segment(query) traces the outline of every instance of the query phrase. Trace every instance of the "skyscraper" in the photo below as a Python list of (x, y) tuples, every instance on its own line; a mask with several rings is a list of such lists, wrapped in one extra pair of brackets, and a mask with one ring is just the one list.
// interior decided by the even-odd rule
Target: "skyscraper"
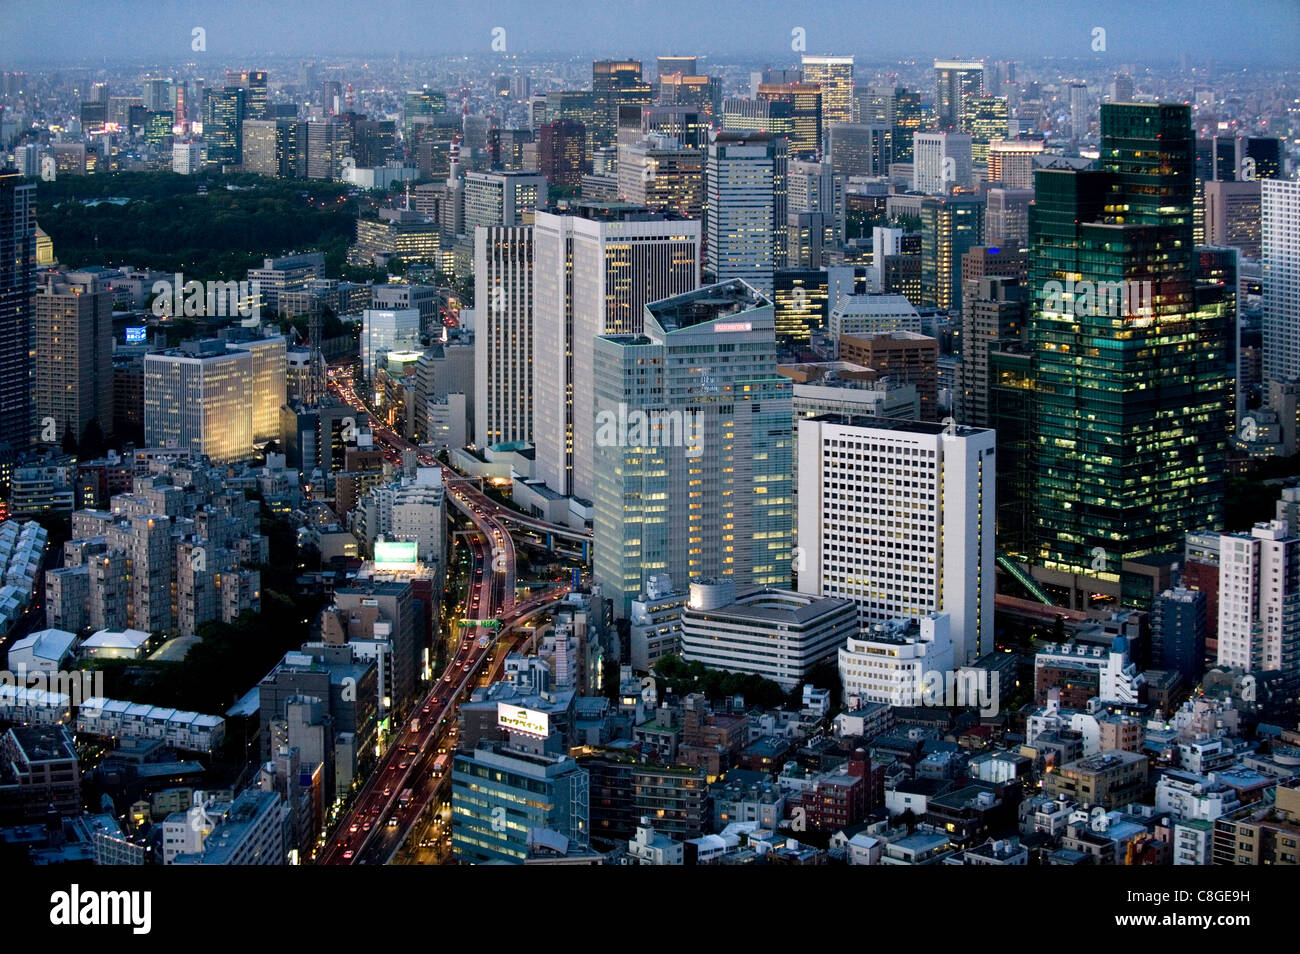
[(29, 352), (32, 327), (32, 293), (34, 285), (36, 228), (34, 205), (36, 186), (23, 184), (17, 172), (11, 169), (0, 169), (0, 452), (26, 451), (32, 439), (32, 403)]
[(537, 135), (538, 171), (545, 176), (550, 185), (571, 188), (580, 187), (586, 156), (586, 133), (582, 124), (567, 118), (540, 126)]
[(956, 309), (962, 301), (962, 256), (973, 247), (983, 243), (985, 205), (979, 198), (968, 196), (926, 197), (921, 204), (922, 235), (921, 240), (921, 293), (923, 301), (943, 309)]
[(351, 153), (351, 130), (347, 123), (330, 119), (324, 122), (306, 122), (306, 151), (305, 174), (308, 179), (335, 179), (341, 176), (344, 161)]
[(206, 455), (217, 464), (250, 458), (254, 451), (252, 407), (252, 355), (246, 351), (228, 350), (223, 341), (209, 339), (185, 342), (179, 349), (146, 355), (144, 363), (144, 420), (145, 440), (151, 447), (173, 447), (189, 453)]
[(702, 221), (704, 202), (704, 153), (703, 149), (683, 147), (676, 138), (652, 134), (633, 143), (619, 145), (618, 176), (620, 197), (629, 203), (653, 209), (671, 211), (688, 218)]
[(894, 147), (894, 162), (905, 163), (912, 161), (912, 134), (924, 128), (927, 118), (927, 109), (922, 105), (920, 93), (905, 87), (896, 87), (892, 101), (894, 118), (892, 139)]
[(993, 431), (931, 423), (823, 414), (798, 421), (799, 493), (796, 565), (799, 591), (855, 601), (863, 624), (943, 612), (950, 616), (955, 663), (962, 666), (993, 647), (995, 472)]
[(987, 194), (985, 218), (985, 241), (992, 246), (1008, 246), (1012, 249), (1027, 249), (1029, 240), (1028, 221), (1028, 211), (1034, 197), (1033, 189), (1005, 188), (990, 188)]
[(643, 334), (598, 336), (594, 353), (595, 420), (594, 575), (622, 618), (653, 576), (668, 576), (683, 583), (704, 578), (731, 578), (737, 587), (786, 585), (790, 570), (792, 518), (792, 383), (777, 373), (773, 303), (743, 282), (733, 280), (646, 305)]
[(772, 293), (774, 270), (786, 265), (788, 145), (784, 137), (769, 134), (719, 133), (710, 142), (706, 171), (705, 272), (718, 283), (739, 277), (767, 295)]
[(956, 417), (960, 423), (974, 427), (993, 427), (989, 412), (989, 394), (991, 381), (990, 356), (1001, 343), (1020, 339), (1023, 330), (1026, 305), (1024, 284), (1018, 279), (991, 275), (980, 280), (969, 291), (962, 313), (962, 353), (958, 371), (958, 385), (954, 400)]
[(1069, 90), (1070, 113), (1071, 119), (1071, 137), (1073, 142), (1077, 143), (1085, 139), (1088, 134), (1091, 116), (1087, 87), (1083, 82), (1070, 83)]
[(936, 87), (935, 100), (936, 118), (940, 128), (954, 129), (959, 128), (966, 101), (982, 95), (984, 68), (982, 61), (964, 61), (934, 60), (934, 66)]
[(589, 126), (593, 146), (609, 146), (614, 144), (617, 133), (619, 106), (644, 105), (650, 105), (652, 95), (651, 85), (642, 80), (642, 70), (640, 61), (630, 60), (593, 61), (594, 122)]
[[(266, 70), (226, 70), (226, 87), (238, 87), (246, 90), (245, 105), (245, 118), (255, 120), (271, 118), (268, 109), (268, 78)], [(149, 106), (146, 100), (146, 105), (151, 109), (168, 108), (165, 106)]]
[(788, 164), (787, 191), (788, 196), (787, 207), (789, 213), (813, 212), (823, 214), (826, 229), (823, 243), (834, 248), (843, 242), (846, 228), (845, 181), (844, 177), (834, 172), (829, 162), (792, 161)]
[(1300, 181), (1269, 179), (1261, 183), (1263, 295), (1263, 381), (1288, 381), (1300, 378)]
[(246, 120), (242, 125), (242, 170), (272, 177), (299, 178), (306, 175), (307, 153), (307, 132), (309, 125), (292, 120), (279, 119), (275, 120)]
[(972, 138), (972, 162), (983, 165), (988, 161), (989, 143), (1009, 135), (1009, 105), (1006, 97), (988, 96), (980, 96), (967, 99), (964, 104), (961, 124), (964, 131)]
[[(791, 107), (789, 131), (789, 153), (793, 156), (814, 159), (820, 155), (824, 122), (823, 88), (814, 82), (789, 84), (760, 84), (756, 98), (758, 102), (787, 102)], [(782, 131), (768, 126), (756, 126), (761, 131), (777, 132)]]
[(1124, 593), (1120, 574), (1124, 560), (1174, 550), (1187, 530), (1221, 525), (1224, 478), (1227, 389), (1227, 323), (1219, 307), (1197, 307), (1192, 241), (1193, 141), (1189, 106), (1165, 104), (1104, 104), (1101, 108), (1100, 170), (1043, 169), (1036, 174), (1036, 200), (1030, 211), (1031, 342), (1037, 395), (1037, 560), (1044, 581), (1068, 588), (1078, 602), (1083, 590), (1069, 575), (1087, 575), (1087, 590), (1138, 600), (1139, 592)]
[(580, 205), (574, 214), (538, 213), (534, 227), (533, 380), (533, 439), (536, 446), (536, 475), (557, 493), (592, 499), (593, 417), (593, 340), (601, 334), (641, 334), (647, 303), (693, 290), (699, 286), (700, 223), (628, 206)]
[(512, 227), (531, 224), (534, 211), (546, 203), (547, 185), (545, 177), (535, 172), (498, 170), (489, 172), (470, 172), (465, 175), (465, 232), (470, 235), (477, 227)]
[(207, 162), (214, 165), (239, 165), (242, 161), (242, 125), (246, 115), (246, 90), (239, 87), (228, 87), (219, 89), (207, 89), (205, 96), (205, 111), (203, 133), (207, 146)]
[(445, 92), (426, 89), (405, 92), (403, 104), (403, 136), (408, 147), (419, 141), (425, 131), (425, 127), (431, 127), (438, 115), (446, 112), (447, 104)]
[(1001, 183), (1006, 188), (1033, 190), (1034, 183), (1035, 156), (1043, 154), (1046, 144), (1038, 140), (994, 140), (989, 143), (987, 156), (988, 166), (988, 181)]
[(476, 228), (474, 265), (476, 313), (475, 344), (475, 441), (479, 448), (510, 441), (532, 441), (533, 347), (533, 286), (534, 278), (533, 225), (481, 227)]
[(802, 69), (805, 82), (819, 84), (822, 95), (822, 117), (826, 125), (853, 122), (854, 59), (853, 55), (843, 56), (818, 56), (804, 54), (802, 58)]
[(1261, 188), (1266, 180), (1238, 181), (1224, 181), (1212, 180), (1204, 183), (1204, 245), (1229, 246), (1239, 249), (1243, 257), (1257, 259), (1261, 257)]
[(81, 441), (93, 421), (102, 436), (111, 433), (113, 424), (112, 326), (112, 291), (92, 273), (45, 274), (34, 300), (34, 353), (33, 376), (35, 413), (38, 425), (51, 420), (57, 441), (69, 433), (75, 441)]
[(888, 175), (888, 168), (893, 159), (892, 126), (884, 124), (838, 124), (828, 128), (829, 155), (836, 174), (847, 178), (851, 176), (875, 177)]
[(227, 341), (227, 348), (232, 351), (242, 351), (250, 354), (249, 379), (249, 400), (252, 406), (251, 417), (252, 439), (256, 444), (281, 438), (280, 408), (284, 405), (286, 397), (286, 340), (278, 335), (260, 337), (251, 337)]
[(420, 342), (420, 314), (417, 308), (371, 308), (364, 311), (359, 347), (363, 377), (368, 381), (373, 381), (377, 370), (381, 367), (387, 353), (392, 352), (418, 350)]

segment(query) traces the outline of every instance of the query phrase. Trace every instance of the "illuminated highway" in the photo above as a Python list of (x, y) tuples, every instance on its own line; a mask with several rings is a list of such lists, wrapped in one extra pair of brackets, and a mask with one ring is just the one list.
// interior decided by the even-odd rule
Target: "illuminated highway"
[[(500, 508), (448, 468), (381, 425), (371, 425), (375, 440), (398, 458), (404, 450), (415, 450), (422, 465), (442, 467), (448, 501), (470, 519), (477, 532), (467, 536), (471, 554), (470, 577), (463, 618), (472, 621), (499, 620), (500, 629), (490, 625), (461, 626), (457, 647), (436, 684), (419, 703), (412, 718), (395, 728), (389, 747), (341, 820), (336, 825), (317, 856), (317, 863), (329, 865), (383, 864), (392, 857), (450, 770), (450, 754), (455, 745), (456, 710), (474, 686), (477, 674), (501, 635), (567, 594), (569, 586), (555, 586), (520, 603), (516, 601), (515, 550), (510, 535), (494, 514)], [(349, 405), (364, 410), (348, 378), (331, 374), (330, 386)], [(509, 647), (503, 640), (492, 667), (498, 670)]]

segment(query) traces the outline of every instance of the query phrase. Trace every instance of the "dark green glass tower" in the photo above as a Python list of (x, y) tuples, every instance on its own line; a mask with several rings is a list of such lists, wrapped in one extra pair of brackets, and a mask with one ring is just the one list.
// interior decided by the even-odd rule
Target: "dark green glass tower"
[(1094, 577), (1096, 588), (1138, 603), (1141, 595), (1121, 574), (1123, 561), (1179, 550), (1185, 531), (1221, 527), (1224, 485), (1229, 323), (1222, 308), (1197, 306), (1192, 220), (1195, 144), (1187, 105), (1106, 104), (1101, 108), (1101, 152), (1097, 170), (1038, 170), (1035, 201), (1030, 210), (1032, 308), (1030, 326), (1036, 393), (1035, 563), (1049, 571)]

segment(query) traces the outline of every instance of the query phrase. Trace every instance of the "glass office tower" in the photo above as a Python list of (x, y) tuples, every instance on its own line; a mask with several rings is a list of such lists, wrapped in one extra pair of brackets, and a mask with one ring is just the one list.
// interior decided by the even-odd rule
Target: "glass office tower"
[(1037, 171), (1036, 200), (1030, 211), (1032, 308), (1030, 327), (1036, 393), (1036, 563), (1045, 570), (1091, 577), (1074, 588), (1105, 592), (1134, 603), (1141, 594), (1126, 589), (1120, 575), (1124, 561), (1178, 549), (1185, 531), (1221, 526), (1226, 448), (1224, 415), (1228, 406), (1227, 319), (1222, 306), (1198, 305), (1192, 232), (1195, 145), (1187, 105), (1107, 104), (1102, 107), (1099, 169)]

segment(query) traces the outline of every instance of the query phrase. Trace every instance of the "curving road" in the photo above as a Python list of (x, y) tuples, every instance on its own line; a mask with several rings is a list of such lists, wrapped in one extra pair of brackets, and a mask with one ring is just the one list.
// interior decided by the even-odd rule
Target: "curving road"
[[(397, 727), (386, 753), (318, 852), (318, 865), (383, 864), (393, 856), (444, 778), (450, 764), (435, 773), (439, 757), (453, 749), (457, 707), (474, 685), (477, 675), (498, 637), (536, 612), (564, 597), (570, 587), (555, 586), (522, 602), (517, 602), (514, 543), (495, 513), (497, 505), (474, 488), (455, 480), (459, 475), (384, 427), (373, 425), (375, 440), (397, 455), (409, 448), (416, 451), (422, 465), (442, 467), (448, 501), (471, 520), (477, 532), (468, 538), (472, 557), (470, 583), (464, 609), (465, 620), (499, 620), (500, 629), (489, 625), (463, 625), (456, 651), (435, 685), (418, 704), (415, 717)], [(366, 406), (356, 395), (350, 379), (334, 375), (329, 385), (345, 402), (362, 410)]]

